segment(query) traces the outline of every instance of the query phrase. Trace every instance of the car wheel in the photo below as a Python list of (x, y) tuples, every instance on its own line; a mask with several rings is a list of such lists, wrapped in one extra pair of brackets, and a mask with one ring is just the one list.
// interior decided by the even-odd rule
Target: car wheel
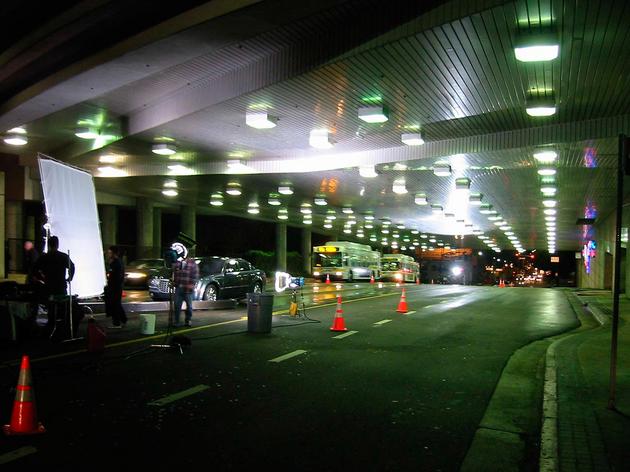
[(207, 285), (204, 291), (203, 300), (211, 301), (215, 301), (218, 300), (219, 296), (219, 292), (218, 288), (214, 285), (212, 284), (208, 284), (210, 285)]

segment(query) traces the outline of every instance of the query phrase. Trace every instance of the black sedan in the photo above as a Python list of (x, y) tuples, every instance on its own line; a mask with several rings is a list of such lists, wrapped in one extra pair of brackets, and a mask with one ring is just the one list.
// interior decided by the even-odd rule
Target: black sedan
[(157, 275), (162, 275), (166, 272), (170, 271), (170, 268), (167, 268), (164, 259), (138, 259), (128, 264), (125, 269), (124, 287), (130, 289), (146, 289), (150, 278)]
[[(256, 268), (246, 260), (238, 258), (216, 257), (196, 257), (195, 260), (199, 266), (200, 272), (200, 279), (193, 290), (193, 300), (204, 300), (213, 301), (221, 299), (244, 299), (247, 293), (257, 293), (263, 291), (266, 283), (266, 277), (265, 272)], [(156, 275), (149, 280), (149, 292), (152, 299), (157, 300), (164, 300), (169, 298), (169, 289), (170, 281), (168, 277), (163, 275)]]

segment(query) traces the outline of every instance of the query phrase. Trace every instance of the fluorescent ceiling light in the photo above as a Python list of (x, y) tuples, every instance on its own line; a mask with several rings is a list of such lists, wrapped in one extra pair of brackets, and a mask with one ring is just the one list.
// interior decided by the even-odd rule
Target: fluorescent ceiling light
[(512, 227), (508, 225), (504, 225), (500, 227), (500, 230), (505, 231), (509, 231), (513, 228)]
[(291, 195), (294, 193), (293, 190), (292, 186), (288, 184), (283, 184), (278, 187), (278, 191), (280, 194), (287, 195)]
[(534, 98), (527, 100), (526, 109), (527, 114), (533, 117), (542, 117), (554, 115), (556, 112), (556, 106), (555, 102), (553, 98)]
[(533, 155), (535, 159), (539, 162), (547, 164), (554, 163), (557, 158), (557, 153), (554, 151), (542, 151), (538, 152), (533, 154)]
[(284, 208), (280, 208), (278, 211), (278, 216), (277, 214), (278, 219), (285, 220), (289, 219), (288, 218), (288, 210)]
[(419, 133), (406, 133), (401, 135), (401, 140), (404, 144), (412, 146), (421, 145), (425, 142), (422, 138), (421, 134)]
[(392, 191), (397, 194), (406, 194), (407, 192), (406, 183), (405, 179), (398, 179), (393, 182)]
[(98, 138), (99, 134), (99, 132), (98, 131), (88, 127), (80, 127), (75, 130), (75, 136), (76, 136), (82, 139), (94, 139)]
[(251, 127), (258, 129), (267, 129), (275, 127), (277, 121), (277, 117), (272, 116), (265, 112), (246, 112), (246, 124)]
[(360, 166), (359, 169), (359, 175), (365, 178), (373, 178), (378, 176), (378, 174), (376, 171), (375, 166), (372, 165), (368, 166)]
[(544, 176), (551, 176), (556, 174), (556, 169), (552, 168), (541, 168), (537, 171), (539, 175)]
[(364, 219), (367, 221), (372, 221), (374, 220), (374, 216), (368, 214), (364, 216)]
[(156, 143), (152, 145), (152, 152), (159, 155), (172, 155), (176, 153), (176, 147), (174, 144), (168, 143)]
[(362, 120), (369, 123), (382, 123), (388, 121), (388, 112), (384, 107), (380, 106), (373, 106), (369, 107), (365, 107), (359, 108), (358, 113), (358, 117)]
[(183, 165), (179, 164), (174, 164), (168, 166), (171, 175), (189, 175), (193, 174), (193, 170)]
[(435, 163), (433, 167), (433, 169), (434, 175), (438, 176), (442, 176), (446, 177), (451, 175), (451, 167), (449, 164), (445, 163)]
[(537, 62), (550, 61), (556, 59), (559, 54), (559, 42), (557, 36), (549, 32), (544, 33), (536, 33), (522, 34), (516, 38), (514, 49), (516, 59), (522, 62)]
[(309, 141), (310, 146), (320, 149), (329, 149), (333, 147), (334, 143), (330, 137), (327, 129), (317, 129), (310, 132)]
[(169, 197), (174, 197), (178, 195), (178, 191), (174, 189), (170, 188), (172, 189), (166, 189), (162, 190), (162, 194)]
[(488, 218), (487, 219), (491, 221), (497, 221), (502, 220), (502, 216), (499, 214), (493, 214), (495, 215), (488, 216)]
[(4, 142), (7, 144), (15, 146), (20, 146), (25, 145), (29, 142), (28, 141), (25, 135), (13, 133), (8, 135), (4, 138)]

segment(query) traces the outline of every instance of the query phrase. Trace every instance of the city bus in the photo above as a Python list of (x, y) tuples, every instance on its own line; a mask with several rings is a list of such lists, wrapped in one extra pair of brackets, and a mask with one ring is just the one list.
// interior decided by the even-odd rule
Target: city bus
[(401, 254), (386, 254), (381, 257), (382, 275), (383, 279), (391, 280), (397, 282), (415, 282), (419, 275), (419, 265), (412, 256)]
[(328, 242), (323, 246), (313, 246), (313, 278), (325, 281), (327, 277), (331, 280), (341, 280), (348, 281), (359, 280), (380, 279), (381, 275), (380, 253), (374, 250), (368, 245), (358, 243), (343, 241)]

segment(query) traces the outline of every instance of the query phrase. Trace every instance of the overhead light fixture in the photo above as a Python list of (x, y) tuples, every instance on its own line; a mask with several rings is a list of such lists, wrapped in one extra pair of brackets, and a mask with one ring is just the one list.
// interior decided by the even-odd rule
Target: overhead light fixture
[(544, 176), (551, 176), (555, 175), (557, 171), (556, 170), (555, 168), (550, 168), (546, 167), (548, 168), (539, 168), (537, 172), (539, 175)]
[(365, 216), (364, 214), (364, 219), (367, 221), (372, 221), (374, 220), (374, 216), (370, 214), (366, 214)]
[(543, 206), (548, 207), (546, 208), (551, 208), (555, 207), (557, 203), (556, 200), (543, 200)]
[(394, 193), (399, 194), (406, 194), (407, 192), (406, 183), (405, 179), (396, 179), (393, 183), (392, 190)]
[(330, 220), (335, 220), (336, 218), (336, 214), (335, 210), (331, 210), (333, 209), (327, 211), (326, 218)]
[(493, 209), (492, 211), (493, 206), (490, 204), (485, 203), (484, 205), (483, 202), (480, 206), (480, 210), (479, 210), (481, 214), (491, 214), (495, 213)]
[(178, 195), (178, 191), (174, 189), (170, 188), (168, 189), (166, 189), (162, 190), (162, 194), (169, 197), (174, 197)]
[(457, 178), (455, 181), (455, 186), (456, 190), (463, 190), (468, 191), (470, 188), (471, 181), (469, 178), (463, 177), (465, 178)]
[(175, 145), (170, 143), (156, 143), (152, 145), (152, 152), (159, 155), (172, 155), (176, 153), (177, 149)]
[(516, 59), (522, 62), (537, 62), (550, 61), (556, 59), (559, 54), (559, 42), (557, 36), (551, 32), (541, 33), (520, 34), (517, 38), (515, 43), (514, 50)]
[(111, 154), (107, 154), (99, 156), (99, 161), (100, 163), (111, 164), (118, 162), (120, 158), (119, 156)]
[(388, 228), (382, 228), (381, 231), (382, 234), (389, 234), (390, 232)]
[(502, 216), (499, 214), (496, 213), (492, 215), (487, 217), (488, 220), (493, 221), (497, 221), (502, 220)]
[(307, 215), (311, 215), (312, 214), (312, 210), (311, 205), (307, 203), (303, 203), (301, 206), (300, 211), (303, 214)]
[(248, 204), (248, 208), (247, 212), (251, 214), (259, 214), (260, 212), (259, 204), (256, 202), (252, 202)]
[(375, 166), (371, 165), (367, 165), (369, 166), (360, 166), (359, 169), (359, 175), (365, 178), (374, 178), (378, 176), (378, 174), (375, 168)]
[(545, 221), (550, 222), (555, 222), (556, 220), (556, 216), (554, 215), (549, 215), (545, 217)]
[(547, 215), (551, 216), (556, 215), (557, 211), (554, 209), (545, 209), (544, 212), (545, 215)]
[(278, 216), (277, 214), (278, 219), (285, 220), (289, 219), (288, 218), (288, 210), (284, 208), (280, 208), (278, 211)]
[(168, 165), (170, 175), (191, 175), (195, 172), (193, 170), (183, 165), (179, 164), (171, 164), (173, 165)]
[(163, 185), (164, 188), (177, 188), (178, 186), (177, 181), (175, 180), (166, 180)]
[(330, 229), (334, 226), (330, 223), (326, 223), (322, 226), (327, 229)]
[(268, 199), (268, 204), (273, 206), (277, 206), (281, 205), (281, 200), (280, 202), (279, 194), (274, 193), (270, 193)]
[(558, 154), (554, 151), (541, 151), (533, 154), (534, 158), (539, 162), (546, 164), (550, 164), (554, 162), (557, 158)]
[(431, 205), (432, 213), (435, 214), (441, 214), (443, 210), (443, 208), (441, 205), (433, 204)]
[(215, 206), (223, 206), (224, 202), (223, 196), (222, 194), (217, 192), (218, 193), (213, 193), (210, 198), (210, 205)]
[(556, 187), (550, 186), (544, 186), (542, 187), (541, 188), (541, 192), (546, 196), (551, 196), (555, 195), (557, 191)]
[(116, 167), (110, 166), (105, 166), (101, 167), (97, 167), (100, 174), (99, 176), (102, 177), (124, 177), (128, 175), (127, 172), (122, 169)]
[(7, 134), (18, 134), (23, 135), (27, 134), (27, 132), (25, 128), (21, 126), (17, 127), (15, 127), (7, 131)]
[(444, 217), (447, 219), (449, 219), (454, 220), (455, 218), (455, 214), (453, 213), (444, 213)]
[(504, 226), (500, 226), (500, 230), (505, 231), (509, 231), (513, 228), (511, 226), (507, 225), (502, 225)]
[(310, 146), (320, 149), (329, 149), (333, 147), (334, 143), (330, 137), (327, 129), (315, 129), (310, 132), (309, 141)]
[(370, 229), (374, 228), (373, 224), (370, 222), (366, 222), (364, 226), (365, 226), (366, 229)]
[(237, 182), (229, 182), (226, 189), (226, 193), (233, 196), (239, 196), (242, 194), (241, 185)]
[(344, 227), (343, 232), (347, 234), (351, 234), (352, 232), (351, 228), (349, 227)]
[(227, 163), (228, 173), (236, 173), (240, 174), (245, 173), (254, 172), (254, 169), (246, 164), (243, 160), (234, 159), (232, 160), (227, 160), (226, 165)]
[(423, 145), (425, 142), (422, 137), (420, 133), (406, 133), (401, 135), (401, 141), (405, 144), (411, 146)]
[(470, 205), (477, 206), (481, 206), (482, 202), (483, 194), (479, 193), (474, 193), (469, 195), (469, 201)]
[(303, 220), (303, 224), (308, 225), (312, 225), (312, 219), (310, 219), (304, 218)]
[(99, 137), (99, 132), (96, 130), (92, 128), (86, 127), (80, 127), (75, 130), (75, 136), (76, 136), (82, 139), (95, 139)]
[(258, 129), (267, 129), (275, 127), (277, 123), (278, 118), (271, 115), (265, 112), (260, 112), (246, 112), (246, 124), (251, 127)]
[(556, 113), (556, 106), (554, 98), (538, 97), (527, 99), (526, 110), (527, 114), (533, 117), (542, 117), (551, 116)]
[(354, 213), (351, 207), (343, 207), (342, 209), (342, 213), (347, 214), (352, 214)]
[(316, 196), (313, 201), (314, 201), (314, 204), (320, 206), (325, 206), (327, 205), (327, 201), (325, 197), (326, 196)]
[(19, 146), (26, 145), (28, 142), (28, 138), (27, 140), (26, 135), (14, 133), (10, 134), (9, 134), (3, 139), (5, 143), (14, 146)]
[(451, 166), (447, 163), (435, 163), (433, 167), (433, 169), (434, 175), (442, 177), (450, 176), (451, 174)]
[(358, 113), (358, 117), (362, 120), (368, 123), (382, 123), (388, 121), (388, 111), (384, 107), (380, 106), (372, 106), (368, 107), (363, 107), (359, 108)]
[(281, 184), (278, 188), (278, 192), (283, 195), (290, 195), (294, 194), (292, 185), (288, 184)]

